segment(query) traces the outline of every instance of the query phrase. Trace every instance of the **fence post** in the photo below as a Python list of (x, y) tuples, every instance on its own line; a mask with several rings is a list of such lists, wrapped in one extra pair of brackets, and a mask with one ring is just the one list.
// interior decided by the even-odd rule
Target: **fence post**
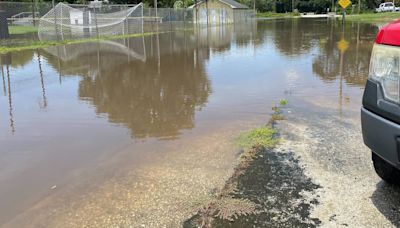
[(95, 22), (96, 30), (97, 38), (99, 38), (99, 31), (97, 17), (96, 5), (93, 10), (95, 15)]
[(83, 33), (85, 38), (89, 37), (91, 36), (91, 32), (89, 27), (90, 25), (89, 23), (90, 11), (88, 11), (85, 7), (83, 10)]
[(34, 0), (32, 0), (32, 18), (33, 26), (36, 26), (36, 16), (35, 18), (36, 14), (36, 6)]
[(182, 11), (183, 11), (183, 19), (184, 23), (183, 21), (184, 25), (184, 31), (186, 28), (186, 12), (187, 14), (186, 9), (185, 7)]
[(0, 39), (5, 39), (9, 38), (9, 33), (7, 20), (6, 18), (5, 11), (1, 10), (0, 11)]
[(142, 3), (141, 8), (141, 31), (143, 35), (144, 33), (144, 8)]
[(172, 31), (172, 25), (171, 14), (171, 10), (173, 9), (169, 8), (169, 21), (170, 27), (170, 31)]

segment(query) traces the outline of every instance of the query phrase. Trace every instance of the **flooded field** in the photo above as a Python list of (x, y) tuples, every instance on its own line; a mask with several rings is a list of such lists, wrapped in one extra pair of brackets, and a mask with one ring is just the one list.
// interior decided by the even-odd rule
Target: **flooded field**
[[(260, 20), (255, 23), (206, 28), (134, 38), (52, 47), (40, 50), (13, 52), (1, 56), (2, 75), (0, 105), (0, 227), (78, 227), (87, 226), (177, 227), (193, 216), (196, 203), (221, 187), (231, 174), (240, 150), (234, 140), (241, 132), (266, 123), (270, 116), (272, 106), (281, 99), (287, 99), (289, 103), (285, 131), (305, 135), (325, 136), (329, 143), (314, 140), (316, 148), (307, 150), (327, 172), (338, 173), (356, 170), (352, 158), (369, 168), (369, 150), (363, 146), (359, 126), (359, 112), (364, 84), (367, 78), (369, 61), (373, 43), (378, 27), (370, 24), (347, 23), (344, 29), (339, 21), (322, 19), (297, 19), (293, 20)], [(347, 141), (345, 132), (335, 129), (354, 129), (355, 134), (347, 132), (347, 136), (354, 138), (363, 159), (332, 156), (337, 140)], [(395, 225), (396, 218), (382, 211), (384, 222), (373, 225)], [(331, 214), (316, 211), (322, 222), (332, 222)], [(371, 169), (371, 185), (380, 182)], [(315, 178), (315, 172), (306, 170), (305, 174)], [(324, 188), (324, 178), (315, 181)], [(324, 163), (324, 159), (331, 156), (333, 161)]]

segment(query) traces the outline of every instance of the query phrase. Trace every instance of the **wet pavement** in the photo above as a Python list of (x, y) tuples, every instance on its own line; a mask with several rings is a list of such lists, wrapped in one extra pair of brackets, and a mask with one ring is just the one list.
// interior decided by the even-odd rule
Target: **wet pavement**
[[(324, 106), (330, 101), (328, 99), (325, 104), (317, 104), (303, 103), (302, 107), (294, 106), (290, 110), (288, 120), (281, 122), (279, 128), (285, 133), (286, 145), (300, 156), (301, 163), (305, 166), (306, 174), (322, 188), (318, 189), (319, 203), (310, 215), (320, 219), (323, 225), (328, 226), (399, 227), (400, 217), (399, 211), (400, 207), (400, 188), (383, 183), (375, 173), (371, 161), (371, 153), (364, 145), (362, 140), (359, 116), (359, 112), (353, 102), (348, 102), (341, 111)], [(323, 113), (315, 110), (325, 107)]]
[(381, 181), (373, 171), (370, 153), (362, 142), (359, 112), (364, 84), (366, 80), (373, 39), (378, 29), (376, 25), (348, 23), (343, 30), (340, 22), (326, 19), (297, 19), (293, 20), (271, 20), (248, 24), (161, 34), (146, 37), (53, 47), (40, 50), (9, 53), (1, 56), (2, 74), (0, 103), (0, 227), (112, 227), (178, 227), (195, 215), (198, 204), (223, 186), (235, 167), (240, 150), (234, 140), (241, 132), (266, 123), (270, 119), (271, 107), (280, 99), (287, 99), (290, 103), (283, 110), (285, 119), (276, 125), (285, 141), (256, 160), (239, 181), (240, 195), (262, 206), (258, 214), (241, 218), (234, 223), (216, 220), (215, 227), (319, 226), (400, 226), (400, 190)]

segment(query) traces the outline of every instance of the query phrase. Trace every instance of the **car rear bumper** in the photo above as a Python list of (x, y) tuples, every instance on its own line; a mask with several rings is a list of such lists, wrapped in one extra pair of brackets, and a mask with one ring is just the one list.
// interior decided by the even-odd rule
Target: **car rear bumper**
[(399, 155), (400, 147), (400, 125), (381, 117), (366, 109), (362, 107), (361, 112), (361, 118), (363, 139), (365, 144), (376, 154), (392, 165), (400, 169)]

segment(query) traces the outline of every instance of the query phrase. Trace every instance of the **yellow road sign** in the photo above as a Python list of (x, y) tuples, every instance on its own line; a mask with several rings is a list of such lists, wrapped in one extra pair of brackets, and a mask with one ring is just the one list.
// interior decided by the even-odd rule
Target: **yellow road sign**
[(341, 53), (344, 53), (349, 47), (349, 42), (348, 42), (344, 39), (342, 38), (337, 44), (337, 48), (339, 49)]
[(338, 2), (340, 6), (344, 9), (346, 9), (350, 4), (351, 6), (351, 1), (349, 0), (339, 0)]

